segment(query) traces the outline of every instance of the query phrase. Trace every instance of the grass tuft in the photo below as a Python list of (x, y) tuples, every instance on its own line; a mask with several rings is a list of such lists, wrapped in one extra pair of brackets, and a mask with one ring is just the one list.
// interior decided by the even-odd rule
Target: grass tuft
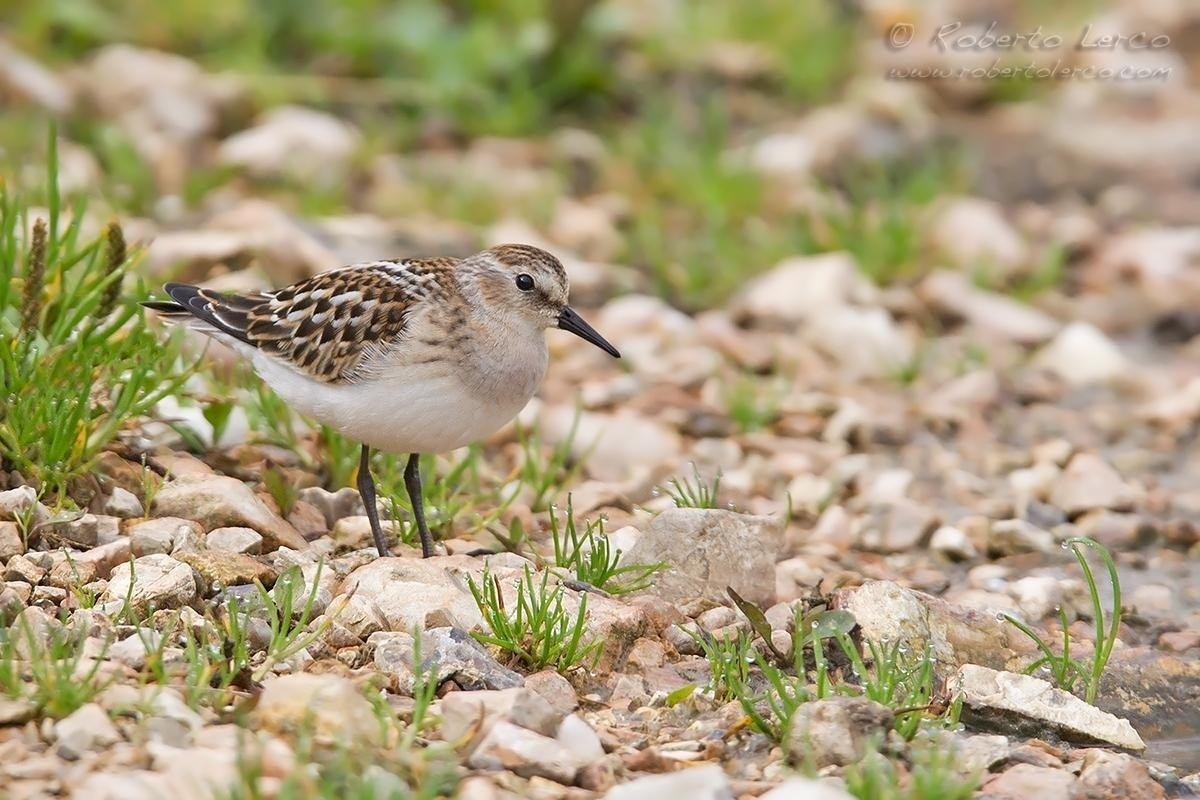
[(667, 567), (667, 563), (620, 565), (621, 549), (612, 549), (603, 529), (603, 518), (586, 523), (583, 533), (579, 531), (575, 518), (571, 499), (569, 495), (562, 525), (556, 512), (552, 507), (550, 513), (551, 536), (554, 548), (554, 563), (556, 567), (569, 570), (574, 574), (575, 580), (589, 587), (614, 595), (628, 594), (644, 590), (653, 584), (654, 575)]
[[(1069, 623), (1064, 609), (1059, 606), (1058, 611), (1062, 640), (1062, 653), (1055, 655), (1048, 643), (1025, 623), (1008, 613), (1003, 614), (1004, 618), (1032, 640), (1043, 655), (1027, 667), (1025, 673), (1031, 675), (1044, 668), (1049, 670), (1051, 682), (1059, 688), (1072, 693), (1082, 683), (1086, 702), (1094, 704), (1100, 682), (1118, 635), (1122, 614), (1119, 574), (1110, 553), (1102, 544), (1088, 537), (1073, 537), (1064, 541), (1063, 546), (1073, 552), (1083, 572), (1091, 602), (1094, 628), (1094, 648), (1089, 658), (1073, 658), (1070, 653)], [(1106, 617), (1100, 592), (1094, 573), (1086, 557), (1084, 547), (1094, 549), (1099, 555), (1106, 569), (1112, 593), (1112, 605)]]
[(561, 585), (549, 586), (550, 571), (542, 571), (540, 581), (535, 580), (533, 571), (526, 567), (516, 584), (516, 602), (511, 614), (506, 607), (499, 581), (486, 567), (478, 584), (468, 576), (469, 589), (490, 631), (473, 633), (477, 641), (496, 647), (524, 666), (535, 671), (549, 666), (562, 673), (595, 664), (599, 657), (602, 642), (591, 640), (586, 634), (587, 610), (587, 592), (581, 593), (578, 608), (573, 616), (564, 604), (565, 588)]

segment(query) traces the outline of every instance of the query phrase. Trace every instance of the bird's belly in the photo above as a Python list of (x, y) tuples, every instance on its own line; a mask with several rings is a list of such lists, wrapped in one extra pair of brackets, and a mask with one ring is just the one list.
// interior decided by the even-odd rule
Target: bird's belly
[(269, 368), (260, 372), (270, 385), (296, 410), (336, 430), (348, 438), (388, 452), (401, 453), (446, 452), (487, 437), (517, 415), (531, 397), (536, 386), (520, 396), (487, 397), (469, 391), (457, 375), (434, 371), (422, 374), (419, 368), (408, 369), (404, 378), (379, 379), (351, 385), (328, 385), (300, 376), (289, 370), (283, 375), (272, 375)]

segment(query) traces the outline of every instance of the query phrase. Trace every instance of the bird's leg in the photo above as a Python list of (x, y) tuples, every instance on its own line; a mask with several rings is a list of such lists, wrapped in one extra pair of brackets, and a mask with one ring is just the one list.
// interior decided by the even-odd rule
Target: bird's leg
[(357, 479), (357, 484), (360, 494), (370, 525), (375, 544), (380, 557), (388, 555), (388, 549), (382, 533), (378, 512), (375, 484), (370, 472), (370, 448), (364, 443), (361, 449), (361, 453)]
[(404, 474), (405, 485), (410, 499), (410, 503), (417, 526), (424, 558), (432, 557), (434, 553), (432, 538), (424, 517), (421, 481), (419, 467), (419, 455), (414, 453), (409, 456)]

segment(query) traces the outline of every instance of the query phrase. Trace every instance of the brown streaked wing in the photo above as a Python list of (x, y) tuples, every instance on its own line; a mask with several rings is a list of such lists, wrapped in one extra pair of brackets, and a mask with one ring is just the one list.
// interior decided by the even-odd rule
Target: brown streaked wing
[(328, 383), (351, 383), (368, 375), (373, 358), (403, 344), (409, 333), (409, 321), (416, 306), (427, 299), (442, 299), (450, 289), (445, 278), (456, 262), (452, 258), (399, 262), (383, 262), (322, 273), (277, 291), (220, 300), (213, 311), (226, 325), (244, 332), (246, 341), (312, 378)]

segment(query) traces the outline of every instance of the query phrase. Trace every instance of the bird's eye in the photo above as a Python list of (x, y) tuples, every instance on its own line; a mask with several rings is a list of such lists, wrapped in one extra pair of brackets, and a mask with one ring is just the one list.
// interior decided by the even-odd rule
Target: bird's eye
[(534, 287), (535, 283), (533, 278), (529, 274), (521, 273), (516, 276), (515, 281), (517, 288), (522, 291), (531, 291)]

